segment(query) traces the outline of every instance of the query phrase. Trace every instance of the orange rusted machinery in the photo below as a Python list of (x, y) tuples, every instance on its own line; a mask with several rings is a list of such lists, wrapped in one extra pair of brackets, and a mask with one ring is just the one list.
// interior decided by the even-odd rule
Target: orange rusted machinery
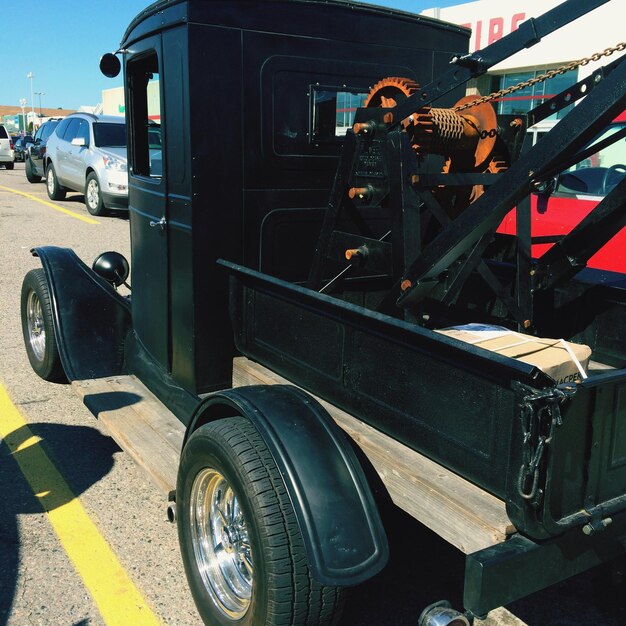
[[(498, 134), (498, 121), (493, 106), (487, 102), (480, 102), (480, 96), (464, 96), (451, 108), (439, 108), (424, 106), (402, 120), (401, 125), (409, 137), (412, 148), (419, 160), (429, 153), (445, 157), (445, 163), (442, 169), (444, 173), (500, 173), (507, 169), (510, 161), (509, 151)], [(395, 107), (399, 101), (406, 99), (419, 89), (419, 85), (410, 79), (399, 77), (387, 77), (378, 82), (371, 90), (364, 104), (365, 107), (381, 107), (387, 109)], [(458, 216), (466, 207), (483, 193), (485, 186), (478, 184), (456, 189), (441, 187), (436, 191), (436, 195), (451, 218)], [(356, 134), (368, 131), (366, 123), (356, 123), (353, 129)], [(521, 126), (522, 119), (509, 122)], [(351, 190), (351, 197), (358, 195), (358, 190)], [(391, 121), (388, 113), (387, 122)]]

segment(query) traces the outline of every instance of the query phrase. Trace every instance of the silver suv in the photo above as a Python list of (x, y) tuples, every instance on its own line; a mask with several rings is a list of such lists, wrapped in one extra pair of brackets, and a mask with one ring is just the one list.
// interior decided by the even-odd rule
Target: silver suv
[(62, 120), (48, 139), (44, 165), (47, 191), (50, 198), (54, 200), (64, 199), (67, 190), (72, 190), (84, 193), (87, 210), (93, 215), (102, 215), (109, 209), (128, 209), (128, 182), (125, 120), (121, 117), (76, 113)]

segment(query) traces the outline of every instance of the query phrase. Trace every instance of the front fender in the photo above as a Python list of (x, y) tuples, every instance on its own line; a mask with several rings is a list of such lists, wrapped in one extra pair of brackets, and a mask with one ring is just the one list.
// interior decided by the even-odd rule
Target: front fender
[(190, 422), (187, 437), (201, 424), (228, 416), (243, 415), (255, 425), (268, 447), (284, 480), (304, 541), (312, 575), (322, 584), (345, 586), (358, 584), (379, 572), (388, 560), (388, 545), (383, 526), (366, 478), (347, 437), (318, 402), (298, 388), (288, 385), (260, 385), (226, 390), (211, 395), (200, 404)]
[(131, 312), (129, 303), (122, 297), (105, 281), (79, 259), (72, 249), (48, 246), (35, 248), (31, 252), (40, 258), (49, 287), (54, 321), (54, 328), (62, 364), (69, 381), (104, 377), (123, 373), (123, 351), (124, 339), (131, 326)]

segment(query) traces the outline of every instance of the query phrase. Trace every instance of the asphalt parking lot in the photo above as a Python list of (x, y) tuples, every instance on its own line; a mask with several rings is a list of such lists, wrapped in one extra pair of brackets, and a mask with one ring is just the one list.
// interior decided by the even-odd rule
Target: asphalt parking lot
[[(4, 498), (0, 511), (0, 626), (31, 625), (162, 624), (192, 626), (200, 623), (188, 591), (178, 551), (176, 529), (166, 521), (165, 503), (145, 474), (121, 451), (68, 386), (45, 383), (32, 372), (24, 351), (20, 327), (20, 284), (27, 270), (40, 266), (29, 250), (38, 244), (71, 247), (87, 263), (104, 250), (115, 249), (130, 257), (128, 223), (125, 214), (94, 218), (87, 213), (81, 194), (70, 194), (63, 202), (50, 202), (43, 184), (27, 184), (22, 163), (12, 171), (0, 169), (0, 455), (0, 486)], [(350, 594), (343, 623), (352, 626), (415, 625), (424, 605), (444, 598), (460, 602), (463, 555), (409, 517), (391, 509), (384, 513), (392, 548), (391, 564), (378, 576)], [(507, 607), (518, 618), (495, 616), (492, 623), (538, 626), (592, 625), (615, 626), (626, 624), (624, 585), (619, 572), (595, 572), (585, 574)]]

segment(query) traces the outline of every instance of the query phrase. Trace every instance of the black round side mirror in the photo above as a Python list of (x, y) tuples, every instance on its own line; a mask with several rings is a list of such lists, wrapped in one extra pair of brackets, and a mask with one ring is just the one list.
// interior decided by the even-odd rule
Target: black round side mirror
[(103, 278), (113, 286), (118, 287), (125, 283), (130, 271), (129, 263), (122, 254), (112, 251), (101, 253), (94, 261), (92, 267), (93, 271)]
[(111, 53), (105, 53), (101, 58), (99, 63), (100, 71), (106, 76), (110, 78), (116, 77), (120, 72), (121, 68), (121, 64), (118, 58), (115, 54)]

